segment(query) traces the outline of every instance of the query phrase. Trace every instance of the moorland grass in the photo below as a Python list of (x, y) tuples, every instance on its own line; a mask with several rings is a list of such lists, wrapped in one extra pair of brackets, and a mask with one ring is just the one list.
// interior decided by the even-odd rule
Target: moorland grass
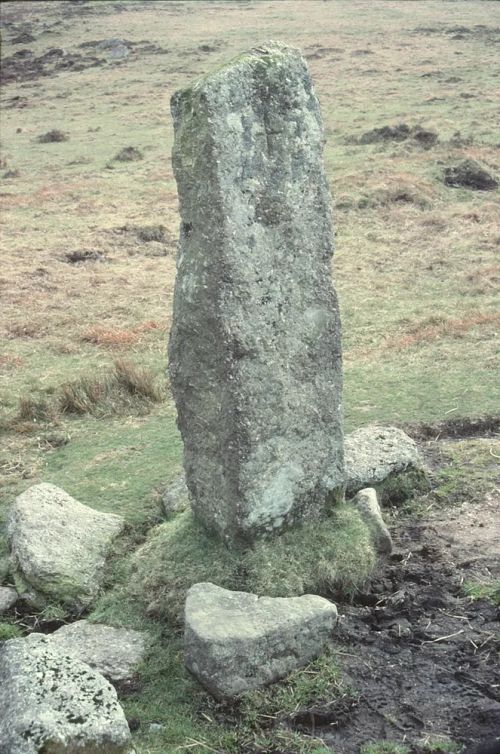
[(308, 593), (328, 595), (337, 592), (352, 594), (372, 572), (376, 557), (369, 530), (353, 507), (345, 505), (338, 507), (330, 517), (321, 523), (309, 522), (285, 532), (279, 537), (257, 541), (253, 547), (242, 551), (227, 549), (214, 537), (206, 532), (189, 511), (179, 514), (176, 518), (153, 529), (147, 542), (138, 549), (131, 560), (131, 569), (128, 588), (135, 599), (142, 600), (147, 611), (175, 625), (182, 622), (182, 613), (187, 591), (191, 585), (200, 582), (212, 582), (222, 587), (276, 597), (289, 597)]
[(464, 594), (474, 600), (478, 600), (482, 599), (491, 601), (495, 605), (500, 606), (500, 580), (487, 582), (474, 582), (470, 581), (463, 584), (463, 590)]
[[(495, 92), (492, 4), (474, 0), (461, 4), (379, 1), (375, 12), (356, 13), (350, 0), (226, 3), (223, 11), (202, 0), (192, 3), (123, 4), (119, 13), (112, 3), (73, 4), (37, 2), (37, 16), (58, 32), (55, 39), (42, 31), (29, 46), (37, 56), (54, 44), (77, 53), (80, 43), (115, 36), (157, 44), (169, 53), (131, 56), (124, 62), (3, 86), (2, 169), (15, 172), (2, 186), (2, 328), (0, 332), (0, 387), (8, 419), (23, 400), (21, 421), (10, 427), (4, 419), (0, 463), (0, 521), (14, 496), (36, 481), (52, 481), (92, 507), (124, 515), (130, 527), (110, 563), (105, 591), (93, 617), (149, 629), (155, 641), (141, 672), (141, 689), (122, 699), (128, 715), (142, 722), (133, 740), (138, 754), (280, 750), (301, 752), (306, 744), (279, 730), (270, 744), (249, 706), (231, 730), (221, 728), (206, 696), (183, 671), (180, 638), (166, 621), (144, 615), (145, 602), (163, 611), (167, 584), (161, 544), (171, 544), (182, 563), (188, 549), (201, 560), (192, 577), (227, 577), (229, 583), (270, 587), (258, 569), (273, 552), (247, 558), (251, 581), (225, 553), (208, 574), (208, 559), (197, 551), (192, 522), (185, 516), (157, 528), (161, 513), (156, 489), (180, 472), (181, 450), (170, 397), (159, 403), (136, 398), (123, 384), (99, 404), (87, 379), (108, 373), (117, 354), (159, 374), (164, 371), (175, 267), (174, 254), (151, 255), (151, 242), (128, 244), (119, 228), (164, 225), (167, 238), (178, 237), (177, 197), (169, 158), (172, 136), (168, 100), (174, 90), (266, 39), (282, 39), (305, 50), (322, 111), (326, 135), (325, 162), (333, 193), (336, 246), (333, 269), (343, 316), (346, 425), (349, 430), (371, 421), (404, 423), (492, 413), (497, 409), (495, 322), (499, 273), (496, 251), (498, 204), (495, 194), (445, 187), (443, 169), (469, 156), (494, 171), (499, 137)], [(448, 459), (425, 506), (479, 498), (491, 482), (490, 445), (462, 442), (447, 447)], [(433, 129), (440, 139), (430, 150), (408, 143), (352, 144), (363, 132), (401, 122)], [(91, 412), (46, 414), (44, 407), (58, 396), (62, 385), (72, 385), (68, 406), (90, 406)], [(134, 590), (141, 592), (141, 575), (150, 577), (151, 594), (130, 595), (128, 579), (134, 550), (141, 546)], [(31, 20), (32, 4), (4, 3), (2, 13), (7, 21)], [(145, 156), (142, 161), (109, 164), (115, 154), (131, 143)], [(60, 129), (70, 136), (65, 142), (39, 144), (36, 137), (49, 129)], [(98, 260), (69, 265), (67, 254), (93, 250)], [(309, 574), (312, 583), (329, 582), (339, 571)], [(173, 569), (177, 599), (189, 582)], [(162, 556), (151, 574), (147, 574), (147, 551)], [(472, 32), (457, 40), (448, 31), (458, 24)], [(56, 431), (69, 441), (55, 446), (45, 438)], [(6, 31), (1, 54), (17, 52)], [(291, 571), (286, 580), (298, 586), (303, 574)], [(300, 673), (290, 687), (316, 677)], [(27, 104), (21, 111), (11, 103), (17, 95)], [(174, 531), (187, 534), (184, 550)], [(163, 730), (149, 730), (150, 722), (162, 722)], [(5, 537), (0, 536), (0, 559), (6, 551)], [(156, 322), (158, 327), (142, 331), (144, 322)], [(308, 742), (309, 750), (322, 751), (321, 745)]]

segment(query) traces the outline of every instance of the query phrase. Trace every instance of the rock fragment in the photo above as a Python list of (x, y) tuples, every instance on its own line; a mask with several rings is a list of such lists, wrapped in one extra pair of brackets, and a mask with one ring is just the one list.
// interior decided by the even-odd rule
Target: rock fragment
[(375, 488), (366, 488), (359, 491), (352, 502), (357, 507), (366, 523), (368, 524), (372, 532), (375, 547), (378, 552), (385, 554), (390, 554), (392, 550), (392, 539), (388, 528), (383, 519)]
[(85, 664), (57, 652), (45, 637), (37, 635), (29, 639), (13, 639), (0, 645), (0, 751), (4, 754), (39, 754), (43, 751), (49, 754), (132, 754), (131, 737), (125, 716), (112, 686), (99, 674)]
[(12, 588), (8, 587), (0, 586), (0, 614), (7, 612), (10, 608), (14, 606), (18, 599), (18, 594), (16, 590)]
[(227, 590), (210, 583), (199, 583), (189, 589), (185, 610), (185, 654), (186, 666), (213, 695), (219, 698), (239, 696), (245, 692), (277, 681), (321, 654), (330, 639), (337, 620), (337, 610), (334, 604), (323, 598), (311, 595), (289, 598), (258, 597), (253, 594)]
[(423, 460), (415, 442), (401, 429), (394, 427), (385, 427), (370, 425), (359, 429), (346, 436), (345, 443), (346, 487), (347, 495), (352, 496), (364, 487), (375, 487), (383, 502), (397, 503), (417, 492), (428, 489), (429, 485), (423, 464)]
[(26, 591), (32, 589), (43, 597), (49, 597), (76, 609), (90, 605), (99, 592), (103, 576), (103, 568), (114, 539), (122, 530), (126, 522), (119, 516), (99, 512), (77, 501), (61, 489), (51, 484), (43, 483), (31, 487), (17, 498), (9, 513), (7, 527), (13, 570), (26, 587)]
[(189, 498), (189, 492), (186, 483), (185, 475), (181, 474), (168, 484), (161, 492), (161, 498), (165, 516), (170, 517), (187, 509), (190, 505)]
[(108, 679), (114, 682), (126, 680), (132, 678), (138, 665), (143, 658), (146, 648), (145, 633), (129, 629), (117, 628), (100, 624), (93, 624), (86, 620), (80, 620), (62, 627), (47, 637), (48, 643), (57, 651), (87, 664)]

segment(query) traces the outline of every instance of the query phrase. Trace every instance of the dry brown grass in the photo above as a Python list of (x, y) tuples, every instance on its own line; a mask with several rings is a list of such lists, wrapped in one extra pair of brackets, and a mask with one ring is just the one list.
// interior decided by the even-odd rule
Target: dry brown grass
[(403, 334), (386, 338), (379, 347), (370, 349), (360, 349), (357, 354), (364, 357), (390, 350), (404, 350), (416, 346), (428, 344), (437, 339), (444, 338), (462, 338), (473, 329), (479, 327), (500, 326), (500, 313), (482, 312), (475, 312), (463, 318), (447, 318), (439, 316), (432, 316), (425, 320), (408, 326)]
[[(175, 276), (174, 240), (178, 234), (178, 205), (170, 158), (173, 134), (168, 99), (173, 92), (238, 53), (270, 38), (281, 39), (305, 50), (324, 120), (326, 136), (325, 161), (334, 199), (337, 242), (334, 270), (344, 317), (345, 349), (349, 359), (369, 352), (374, 360), (388, 352), (380, 344), (409, 338), (402, 322), (425, 322), (430, 312), (457, 321), (479, 307), (484, 314), (493, 309), (497, 274), (488, 272), (494, 263), (498, 207), (494, 197), (445, 189), (440, 178), (444, 165), (467, 156), (495, 167), (496, 122), (493, 106), (496, 82), (489, 74), (494, 57), (493, 47), (477, 37), (458, 42), (448, 35), (419, 33), (416, 28), (455, 25), (492, 27), (492, 5), (476, 1), (458, 4), (380, 0), (374, 13), (357, 12), (367, 5), (357, 0), (301, 0), (224, 2), (224, 12), (213, 2), (182, 3), (182, 13), (171, 3), (124, 5), (123, 12), (99, 11), (99, 38), (119, 36), (169, 47), (169, 54), (131, 57), (122, 65), (71, 72), (5, 87), (3, 97), (21, 96), (28, 104), (22, 111), (22, 130), (18, 132), (21, 109), (4, 108), (2, 162), (20, 175), (10, 181), (2, 199), (6, 206), (0, 220), (4, 253), (0, 285), (5, 343), (0, 350), (22, 359), (24, 369), (11, 370), (5, 388), (10, 408), (32, 387), (71, 382), (78, 370), (78, 354), (93, 368), (100, 369), (107, 352), (139, 356), (158, 367), (166, 362), (165, 348)], [(402, 122), (436, 130), (440, 142), (425, 151), (409, 143), (358, 145), (348, 141), (370, 129)], [(172, 244), (166, 256), (144, 256), (152, 247), (131, 242), (113, 231), (124, 226), (144, 227), (162, 224)], [(80, 43), (97, 39), (91, 17), (74, 10), (70, 24), (61, 26), (57, 45), (76, 52)], [(93, 248), (107, 261), (70, 265), (63, 260), (67, 252)], [(69, 4), (38, 2), (37, 11), (49, 25), (64, 16)], [(135, 144), (145, 156), (142, 161), (105, 166), (127, 144)], [(41, 131), (56, 127), (70, 134), (69, 141), (46, 145), (34, 143)], [(47, 51), (48, 40), (42, 34), (29, 46), (37, 56)], [(158, 322), (158, 328), (140, 330), (137, 322)], [(441, 336), (423, 332), (425, 342), (438, 343)], [(214, 52), (201, 54), (199, 47), (209, 41)], [(16, 52), (6, 36), (4, 55)], [(479, 385), (483, 377), (464, 365)], [(25, 14), (18, 2), (15, 16)], [(393, 352), (409, 350), (400, 343)], [(459, 339), (448, 339), (458, 349)], [(390, 390), (378, 402), (389, 400)]]
[(81, 337), (83, 341), (102, 346), (113, 348), (122, 348), (137, 344), (143, 334), (159, 329), (159, 324), (151, 320), (139, 324), (129, 329), (110, 328), (106, 328), (100, 325), (95, 325), (84, 332)]
[(122, 348), (125, 346), (135, 345), (139, 340), (139, 334), (131, 330), (123, 330), (116, 328), (108, 329), (98, 325), (90, 328), (82, 334), (82, 340), (96, 345), (114, 348)]
[(0, 354), (0, 369), (13, 369), (21, 367), (23, 363), (23, 359), (20, 357), (13, 354), (5, 353)]

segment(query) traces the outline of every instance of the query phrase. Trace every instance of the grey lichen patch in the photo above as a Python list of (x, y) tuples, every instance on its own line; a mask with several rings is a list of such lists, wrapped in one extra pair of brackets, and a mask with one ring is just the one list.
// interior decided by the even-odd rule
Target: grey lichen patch
[(15, 639), (4, 643), (0, 650), (0, 747), (3, 754), (34, 754), (78, 751), (82, 754), (129, 754), (131, 747), (130, 733), (123, 711), (118, 702), (115, 690), (104, 678), (84, 664), (52, 649), (47, 638), (34, 634), (29, 640)]
[(309, 519), (321, 518), (343, 485), (343, 445), (341, 421), (342, 384), (339, 310), (331, 279), (332, 235), (329, 192), (322, 163), (323, 133), (319, 106), (301, 53), (278, 42), (255, 48), (173, 96), (172, 105), (175, 133), (173, 164), (178, 187), (182, 223), (169, 354), (171, 383), (184, 445), (184, 465), (193, 508), (200, 521), (230, 544), (249, 542)]

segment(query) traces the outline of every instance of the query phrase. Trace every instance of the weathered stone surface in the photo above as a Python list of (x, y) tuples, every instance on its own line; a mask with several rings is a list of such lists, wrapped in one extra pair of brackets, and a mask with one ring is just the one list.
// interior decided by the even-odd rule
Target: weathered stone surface
[(175, 134), (173, 165), (178, 186), (182, 224), (169, 351), (171, 383), (184, 445), (184, 465), (195, 514), (228, 541), (251, 539), (306, 517), (317, 517), (343, 493), (343, 442), (341, 422), (341, 367), (339, 311), (331, 280), (332, 235), (329, 194), (322, 162), (323, 133), (318, 103), (301, 53), (276, 42), (251, 51), (172, 97)]
[[(345, 446), (346, 489), (348, 495), (353, 495), (361, 489), (374, 486), (381, 492), (380, 484), (385, 484), (397, 477), (407, 476), (411, 483), (421, 486), (425, 479), (425, 475), (422, 458), (414, 441), (401, 429), (393, 427), (365, 426), (346, 436)], [(404, 490), (402, 485), (400, 494), (404, 495)]]
[(89, 605), (97, 595), (102, 581), (104, 563), (113, 539), (120, 533), (125, 521), (117, 515), (101, 513), (80, 503), (55, 485), (44, 483), (31, 487), (16, 499), (9, 513), (7, 528), (13, 567), (26, 586), (26, 591), (32, 588), (36, 593), (56, 599), (71, 606), (80, 607)]
[(170, 517), (188, 508), (190, 504), (189, 499), (189, 491), (187, 487), (185, 475), (181, 474), (166, 486), (163, 490), (161, 496), (164, 511), (166, 516)]
[(57, 652), (45, 637), (39, 635), (29, 639), (16, 639), (5, 642), (0, 646), (0, 751), (5, 754), (77, 754), (125, 754), (132, 751), (130, 732), (122, 709), (118, 702), (115, 690), (103, 677), (85, 664)]
[(9, 610), (17, 602), (18, 598), (18, 594), (16, 590), (12, 588), (0, 586), (0, 614), (5, 612)]
[(238, 696), (249, 690), (275, 682), (319, 655), (329, 640), (337, 620), (336, 606), (324, 598), (312, 595), (289, 598), (258, 597), (253, 594), (230, 591), (209, 583), (199, 583), (189, 589), (185, 610), (185, 654), (186, 666), (213, 695), (220, 698)]
[[(143, 658), (146, 648), (145, 636), (143, 632), (127, 629), (112, 627), (100, 624), (92, 624), (84, 619), (62, 627), (47, 637), (50, 644), (56, 651), (86, 663), (111, 681), (121, 681), (133, 677), (137, 666)], [(32, 634), (30, 638), (37, 635)]]
[(375, 488), (366, 488), (359, 491), (352, 502), (357, 507), (365, 521), (371, 529), (375, 547), (377, 551), (386, 554), (390, 554), (392, 550), (392, 539), (388, 528), (383, 519)]

